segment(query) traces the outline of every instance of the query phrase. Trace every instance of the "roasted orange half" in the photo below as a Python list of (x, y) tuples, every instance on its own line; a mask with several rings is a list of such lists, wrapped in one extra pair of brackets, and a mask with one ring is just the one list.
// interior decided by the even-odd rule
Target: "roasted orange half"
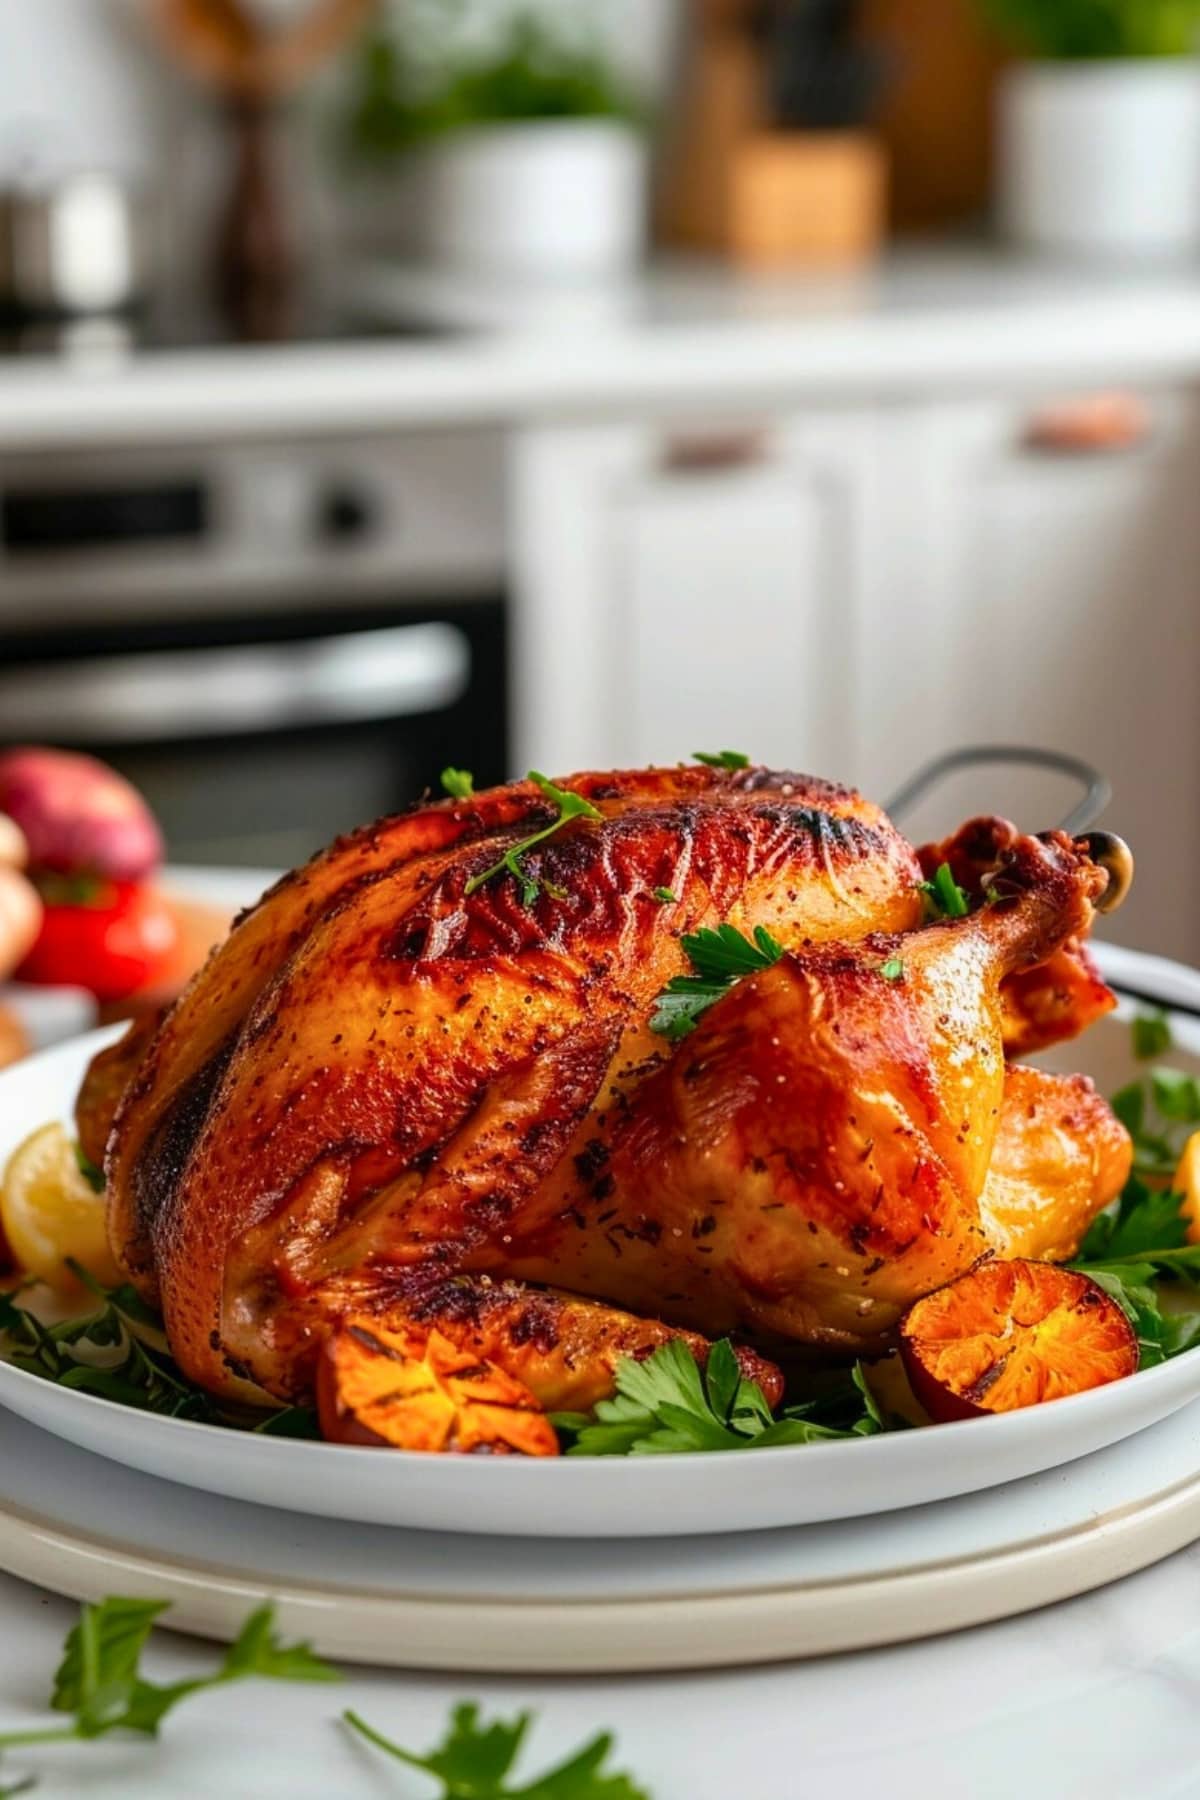
[(529, 1389), (497, 1366), (457, 1347), (437, 1329), (390, 1329), (368, 1314), (345, 1318), (325, 1343), (318, 1365), (316, 1392), (321, 1433), (330, 1441), (419, 1451), (554, 1456), (560, 1451), (556, 1434)]
[(1017, 1410), (1108, 1384), (1137, 1372), (1140, 1354), (1135, 1331), (1122, 1308), (1086, 1275), (1051, 1264), (1024, 1260), (990, 1260), (916, 1303), (901, 1320), (902, 1354), (913, 1392), (935, 1422), (944, 1422)]

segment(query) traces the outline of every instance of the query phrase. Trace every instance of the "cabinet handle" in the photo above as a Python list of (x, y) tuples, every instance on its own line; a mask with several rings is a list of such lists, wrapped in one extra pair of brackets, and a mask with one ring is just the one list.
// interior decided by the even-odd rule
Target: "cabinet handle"
[(733, 428), (678, 433), (666, 440), (661, 457), (662, 468), (673, 473), (689, 474), (717, 473), (756, 465), (766, 461), (770, 446), (769, 434), (765, 428)]
[(1109, 392), (1068, 401), (1050, 406), (1033, 417), (1026, 428), (1023, 441), (1026, 448), (1036, 452), (1058, 455), (1098, 455), (1128, 452), (1146, 445), (1152, 434), (1153, 423), (1149, 405), (1133, 393)]

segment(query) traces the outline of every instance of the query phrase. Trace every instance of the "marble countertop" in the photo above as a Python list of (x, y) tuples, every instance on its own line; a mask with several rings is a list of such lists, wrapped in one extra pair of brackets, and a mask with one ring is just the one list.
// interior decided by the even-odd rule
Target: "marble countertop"
[[(124, 1740), (9, 1753), (0, 1776), (40, 1773), (38, 1800), (120, 1800), (141, 1795), (182, 1800), (382, 1800), (426, 1800), (432, 1785), (349, 1740), (334, 1720), (349, 1705), (398, 1741), (419, 1750), (434, 1744), (456, 1699), (476, 1698), (488, 1712), (535, 1708), (539, 1719), (528, 1746), (531, 1773), (605, 1726), (618, 1734), (618, 1766), (634, 1772), (656, 1800), (808, 1800), (823, 1793), (880, 1794), (895, 1800), (1123, 1800), (1150, 1787), (1161, 1800), (1200, 1794), (1200, 1550), (1198, 1546), (1111, 1589), (1019, 1619), (914, 1646), (780, 1667), (701, 1675), (547, 1681), (411, 1676), (353, 1670), (339, 1689), (255, 1683), (200, 1697), (168, 1720), (159, 1743)], [(0, 1730), (38, 1722), (73, 1606), (5, 1576), (0, 1579)], [(212, 1666), (207, 1646), (159, 1633), (146, 1663), (153, 1679), (168, 1680)]]
[[(509, 423), (555, 414), (889, 397), (1000, 384), (1192, 379), (1200, 375), (1200, 269), (1110, 273), (1027, 260), (987, 249), (904, 252), (855, 277), (748, 277), (696, 263), (668, 263), (613, 291), (515, 297), (393, 268), (360, 269), (348, 280), (353, 303), (370, 321), (363, 336), (331, 343), (130, 352), (112, 332), (83, 332), (73, 354), (14, 357), (0, 363), (0, 449), (217, 438), (287, 431), (311, 433)], [(395, 324), (440, 322), (441, 334), (396, 336)]]

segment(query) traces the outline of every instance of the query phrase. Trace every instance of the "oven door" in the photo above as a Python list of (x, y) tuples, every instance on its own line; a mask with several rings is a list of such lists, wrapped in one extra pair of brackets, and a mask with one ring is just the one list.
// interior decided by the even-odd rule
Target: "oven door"
[(415, 802), (449, 762), (473, 769), (480, 784), (504, 778), (506, 764), (504, 615), (502, 604), (479, 601), (430, 609), (309, 614), (301, 619), (182, 624), (6, 641), (0, 674), (0, 743), (47, 743), (90, 751), (122, 771), (142, 791), (163, 825), (172, 861), (290, 867), (342, 831)]

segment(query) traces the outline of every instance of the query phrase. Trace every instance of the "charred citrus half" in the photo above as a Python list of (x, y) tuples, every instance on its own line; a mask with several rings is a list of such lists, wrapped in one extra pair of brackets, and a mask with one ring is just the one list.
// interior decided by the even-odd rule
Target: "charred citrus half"
[(1187, 1223), (1187, 1239), (1190, 1245), (1200, 1243), (1200, 1131), (1190, 1135), (1181, 1157), (1172, 1185), (1173, 1189), (1180, 1197), (1180, 1210)]
[(331, 1441), (430, 1452), (557, 1455), (560, 1447), (554, 1430), (529, 1389), (496, 1365), (454, 1345), (441, 1331), (407, 1326), (393, 1330), (367, 1314), (345, 1318), (324, 1345), (315, 1387), (322, 1434)]
[(932, 1419), (941, 1422), (1013, 1411), (1102, 1386), (1136, 1372), (1139, 1360), (1137, 1337), (1123, 1309), (1086, 1275), (1050, 1264), (1023, 1260), (985, 1262), (956, 1281), (916, 1303), (901, 1321), (902, 1351), (911, 1386)]

